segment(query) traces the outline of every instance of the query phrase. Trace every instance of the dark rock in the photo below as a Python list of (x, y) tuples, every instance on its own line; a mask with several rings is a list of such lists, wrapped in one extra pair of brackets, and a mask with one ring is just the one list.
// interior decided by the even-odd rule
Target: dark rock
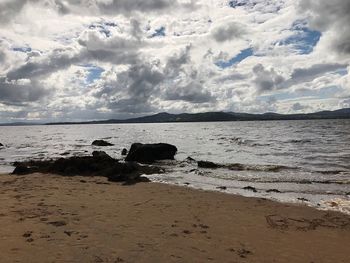
[(217, 164), (212, 162), (206, 161), (198, 161), (198, 167), (203, 168), (211, 168), (213, 169), (218, 168), (221, 166)]
[(4, 147), (5, 146), (1, 143), (0, 142), (0, 147)]
[(52, 221), (54, 222), (49, 222), (48, 224), (58, 227), (64, 226), (68, 224), (64, 221)]
[(280, 193), (282, 192), (276, 189), (270, 189), (265, 192), (270, 193)]
[(121, 153), (122, 156), (126, 156), (128, 152), (126, 148), (124, 148)]
[(32, 161), (17, 163), (14, 164), (16, 167), (12, 173), (16, 175), (24, 175), (38, 172), (41, 173), (56, 174), (64, 176), (98, 176), (107, 177), (109, 181), (124, 182), (143, 182), (149, 179), (142, 178), (141, 175), (146, 174), (157, 174), (165, 172), (162, 168), (151, 166), (142, 166), (135, 162), (128, 162), (122, 163), (102, 151), (95, 151), (92, 156), (74, 157), (66, 158), (68, 159), (61, 158), (57, 160)]
[(24, 175), (30, 173), (30, 169), (27, 166), (19, 164), (17, 166), (15, 162), (15, 166), (16, 166), (13, 172), (13, 174), (20, 175)]
[(153, 144), (148, 144), (134, 143), (131, 147), (127, 156), (125, 160), (128, 161), (134, 161), (142, 163), (151, 163), (157, 160), (164, 160), (169, 159), (173, 160), (177, 150), (176, 146), (168, 144), (163, 143)]
[(245, 190), (253, 191), (255, 194), (257, 192), (256, 188), (249, 186), (242, 188)]
[(92, 154), (93, 157), (97, 158), (101, 158), (114, 159), (106, 153), (107, 152), (101, 151), (93, 151)]
[(136, 173), (136, 171), (138, 171), (140, 167), (141, 166), (134, 162), (125, 162), (127, 163), (123, 163), (123, 172), (121, 173), (116, 173), (110, 174), (107, 176), (108, 180), (114, 182), (133, 181), (137, 180), (141, 175), (140, 173)]
[(113, 144), (112, 144), (106, 141), (102, 140), (96, 140), (92, 142), (92, 145), (97, 146), (104, 146), (102, 147), (111, 146), (115, 145)]
[(184, 160), (187, 162), (191, 163), (192, 162), (196, 162), (196, 160), (189, 156)]
[(299, 200), (305, 202), (303, 201), (308, 202), (309, 200), (305, 198), (296, 198)]
[(218, 187), (217, 188), (217, 189), (224, 190), (226, 190), (228, 188), (224, 186), (220, 186)]

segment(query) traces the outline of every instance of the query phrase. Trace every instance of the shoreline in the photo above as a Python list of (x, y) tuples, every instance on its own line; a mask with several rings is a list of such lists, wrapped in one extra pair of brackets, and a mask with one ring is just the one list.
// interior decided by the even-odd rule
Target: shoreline
[(25, 176), (0, 175), (0, 197), (3, 201), (0, 210), (1, 237), (0, 248), (0, 255), (5, 262), (104, 262), (279, 262), (346, 262), (350, 255), (348, 248), (350, 241), (350, 216), (336, 212), (318, 210), (314, 208), (297, 204), (286, 204), (260, 198), (248, 197), (159, 183), (140, 183), (133, 185), (123, 185), (119, 183), (112, 183), (101, 177), (68, 177), (40, 174), (34, 174)]
[[(170, 179), (171, 177), (161, 177), (165, 175), (150, 175), (146, 177), (151, 178), (151, 182), (164, 184), (172, 186), (186, 187), (194, 190), (214, 192), (215, 193), (222, 193), (235, 196), (240, 196), (250, 198), (258, 198), (265, 199), (283, 204), (292, 204), (310, 207), (322, 211), (332, 211), (342, 213), (350, 216), (350, 202), (349, 195), (323, 194), (317, 194), (284, 190), (285, 185), (278, 183), (262, 183), (228, 180), (221, 179), (220, 183), (216, 177), (212, 183), (207, 181), (199, 183), (199, 180), (192, 180), (187, 177), (181, 178), (176, 178), (176, 181)], [(203, 179), (208, 180), (208, 177)]]

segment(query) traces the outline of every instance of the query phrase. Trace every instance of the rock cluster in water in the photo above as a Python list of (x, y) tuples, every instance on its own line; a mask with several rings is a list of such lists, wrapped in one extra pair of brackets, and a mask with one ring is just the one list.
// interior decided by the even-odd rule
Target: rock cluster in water
[(148, 179), (142, 177), (143, 174), (156, 174), (164, 172), (161, 168), (155, 166), (143, 165), (137, 164), (144, 162), (150, 163), (157, 160), (170, 159), (174, 159), (177, 150), (175, 146), (167, 144), (133, 144), (130, 150), (125, 162), (121, 162), (118, 160), (113, 158), (103, 151), (94, 151), (91, 156), (86, 156), (65, 158), (61, 158), (57, 160), (44, 160), (38, 161), (34, 160), (25, 162), (16, 162), (13, 174), (18, 175), (24, 175), (34, 173), (48, 173), (57, 174), (65, 176), (73, 176), (77, 175), (82, 176), (100, 176), (107, 177), (110, 181), (127, 182), (133, 182), (144, 181)]
[(278, 172), (284, 169), (288, 169), (289, 168), (285, 166), (275, 165), (247, 165), (238, 163), (228, 164), (218, 164), (213, 162), (207, 161), (198, 161), (197, 164), (199, 168), (212, 169), (222, 168), (237, 171), (251, 171), (272, 172)]
[[(113, 158), (104, 151), (94, 151), (91, 156), (76, 156), (68, 158), (62, 158), (55, 160), (34, 160), (23, 162), (18, 162), (14, 163), (15, 167), (13, 174), (18, 175), (25, 175), (35, 173), (41, 173), (56, 174), (66, 176), (100, 176), (107, 177), (109, 181), (132, 183), (149, 181), (141, 175), (159, 174), (165, 172), (162, 168), (152, 165), (143, 165), (146, 164), (151, 164), (159, 160), (164, 160), (168, 159), (173, 160), (177, 152), (176, 146), (164, 143), (152, 144), (133, 143), (129, 151), (124, 148), (121, 154), (126, 156), (125, 161), (121, 161)], [(219, 164), (207, 161), (197, 161), (189, 156), (185, 161), (191, 163), (197, 163), (198, 168), (211, 169), (224, 168), (232, 170), (250, 170), (252, 169), (266, 171), (272, 171), (276, 172), (285, 167), (279, 166), (260, 166), (260, 167), (238, 164)], [(92, 145), (99, 146), (109, 146), (114, 145), (102, 140), (95, 140)], [(255, 192), (258, 192), (254, 187), (248, 186), (242, 189)], [(265, 191), (269, 193), (281, 193), (276, 188)], [(227, 186), (220, 186), (216, 189), (227, 190)], [(0, 142), (0, 147), (4, 146)]]

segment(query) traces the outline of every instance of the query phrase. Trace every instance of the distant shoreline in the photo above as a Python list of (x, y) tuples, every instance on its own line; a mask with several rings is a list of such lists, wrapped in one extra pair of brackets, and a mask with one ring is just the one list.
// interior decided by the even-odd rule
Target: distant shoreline
[(253, 114), (229, 112), (217, 112), (195, 113), (194, 114), (186, 113), (178, 114), (160, 113), (153, 115), (122, 120), (117, 119), (101, 120), (90, 121), (72, 122), (62, 122), (40, 123), (29, 123), (25, 122), (9, 123), (0, 124), (0, 126), (29, 126), (46, 125), (50, 126), (55, 125), (74, 125), (109, 124), (136, 124), (159, 123), (189, 123), (212, 122), (231, 122), (262, 121), (278, 121), (301, 120), (335, 120), (350, 119), (350, 108), (346, 108), (333, 111), (326, 111), (304, 114), (279, 114), (275, 113)]

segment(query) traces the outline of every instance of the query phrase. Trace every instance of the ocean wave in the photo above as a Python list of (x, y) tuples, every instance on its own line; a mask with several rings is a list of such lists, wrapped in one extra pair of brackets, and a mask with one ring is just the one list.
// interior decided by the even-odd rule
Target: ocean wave
[(249, 139), (245, 139), (241, 137), (221, 137), (213, 139), (210, 140), (216, 141), (216, 140), (228, 142), (228, 143), (233, 144), (245, 146), (256, 147), (260, 147), (269, 146), (272, 144), (268, 143), (259, 143)]
[(310, 139), (293, 139), (285, 141), (285, 143), (295, 144), (299, 144), (310, 143), (313, 141)]
[(289, 178), (270, 178), (252, 177), (234, 176), (230, 175), (230, 176), (219, 175), (215, 174), (214, 178), (218, 178), (220, 179), (234, 181), (252, 183), (259, 183), (274, 184), (278, 183), (279, 184), (298, 184), (302, 185), (319, 184), (325, 184), (344, 185), (350, 185), (350, 180), (319, 180), (307, 179)]
[(233, 164), (230, 164), (224, 165), (224, 168), (228, 168), (229, 170), (242, 171), (248, 171), (267, 172), (279, 172), (284, 169), (297, 169), (281, 165), (251, 165), (236, 163)]

